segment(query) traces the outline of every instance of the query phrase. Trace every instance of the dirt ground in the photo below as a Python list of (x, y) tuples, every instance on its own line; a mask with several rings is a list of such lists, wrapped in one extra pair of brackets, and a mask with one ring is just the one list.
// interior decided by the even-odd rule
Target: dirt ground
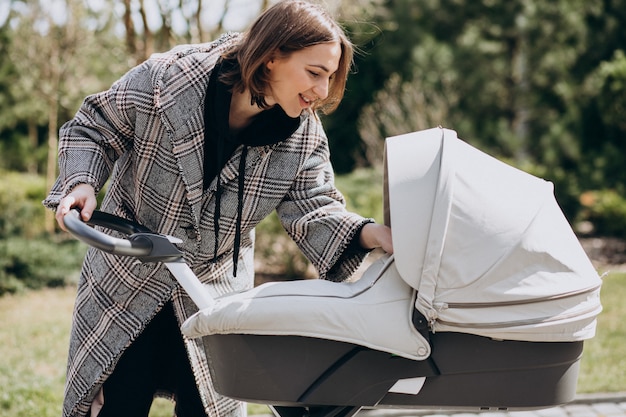
[(615, 238), (581, 238), (580, 241), (582, 246), (596, 268), (616, 272), (626, 272), (626, 240)]

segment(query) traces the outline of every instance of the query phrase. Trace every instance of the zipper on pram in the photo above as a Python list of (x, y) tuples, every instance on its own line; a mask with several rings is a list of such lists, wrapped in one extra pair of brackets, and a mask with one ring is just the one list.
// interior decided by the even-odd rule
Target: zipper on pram
[(478, 324), (466, 323), (459, 323), (443, 320), (439, 318), (436, 321), (437, 323), (448, 326), (452, 326), (460, 328), (475, 329), (486, 329), (509, 328), (524, 326), (543, 324), (571, 319), (572, 318), (581, 318), (585, 316), (595, 316), (600, 313), (601, 308), (593, 307), (568, 314), (564, 314), (556, 316), (544, 317), (535, 318), (531, 320), (523, 320), (503, 322), (485, 323)]
[[(470, 329), (486, 329), (509, 328), (542, 324), (564, 321), (575, 318), (581, 318), (587, 316), (595, 316), (601, 311), (601, 307), (594, 306), (554, 316), (537, 317), (530, 319), (503, 322), (481, 323), (461, 323), (444, 320), (439, 315), (434, 321), (442, 325)], [(479, 303), (434, 303), (435, 309), (439, 312), (451, 309), (466, 309), (489, 308), (519, 305), (527, 305), (550, 301), (559, 300), (582, 295), (599, 291), (600, 286), (596, 285), (588, 288), (563, 294), (526, 300), (520, 300), (509, 302)], [(431, 323), (431, 329), (434, 329), (436, 323)]]
[(595, 286), (573, 291), (567, 293), (549, 296), (530, 299), (510, 301), (477, 303), (467, 302), (437, 302), (433, 303), (434, 307), (439, 311), (447, 309), (463, 309), (480, 308), (501, 307), (530, 304), (538, 303), (542, 302), (559, 300), (581, 295), (587, 293), (591, 293), (600, 289), (600, 285), (595, 285)]

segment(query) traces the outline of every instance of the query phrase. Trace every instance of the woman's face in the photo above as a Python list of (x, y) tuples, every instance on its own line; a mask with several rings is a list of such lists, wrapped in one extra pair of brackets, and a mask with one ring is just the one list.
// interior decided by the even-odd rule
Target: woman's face
[(286, 57), (275, 58), (266, 65), (270, 72), (270, 90), (266, 97), (266, 102), (270, 105), (279, 104), (290, 117), (298, 117), (304, 109), (310, 108), (315, 100), (324, 99), (328, 96), (329, 84), (332, 77), (338, 68), (341, 56), (341, 47), (338, 41), (311, 46), (292, 53)]

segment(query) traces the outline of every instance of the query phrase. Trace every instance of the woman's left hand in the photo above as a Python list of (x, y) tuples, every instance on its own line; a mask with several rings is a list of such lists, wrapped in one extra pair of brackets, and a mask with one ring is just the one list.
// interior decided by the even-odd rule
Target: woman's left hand
[(368, 223), (361, 230), (359, 241), (362, 247), (368, 249), (380, 248), (389, 254), (393, 254), (393, 246), (391, 233), (391, 229), (387, 226), (374, 223)]

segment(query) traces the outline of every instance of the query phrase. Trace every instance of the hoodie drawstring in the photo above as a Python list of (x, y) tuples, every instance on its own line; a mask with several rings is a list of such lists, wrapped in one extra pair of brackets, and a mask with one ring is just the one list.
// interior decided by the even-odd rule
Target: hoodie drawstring
[[(248, 147), (244, 145), (242, 151), (239, 163), (238, 174), (238, 193), (236, 227), (234, 240), (233, 257), (233, 276), (237, 277), (237, 270), (241, 238), (241, 227), (243, 207), (244, 190), (245, 180), (245, 164), (248, 151)], [(219, 232), (220, 226), (219, 221), (221, 213), (221, 202), (222, 186), (218, 177), (216, 193), (216, 201), (214, 219), (214, 251), (213, 262), (217, 262), (219, 241)], [(218, 158), (221, 157), (221, 142), (218, 142)]]
[(241, 227), (243, 207), (245, 172), (245, 165), (248, 149), (248, 147), (244, 145), (243, 147), (239, 165), (238, 176), (239, 174), (238, 183), (238, 195), (237, 212), (236, 229), (234, 241), (233, 264), (234, 277), (237, 277), (237, 268), (240, 248), (241, 234)]

